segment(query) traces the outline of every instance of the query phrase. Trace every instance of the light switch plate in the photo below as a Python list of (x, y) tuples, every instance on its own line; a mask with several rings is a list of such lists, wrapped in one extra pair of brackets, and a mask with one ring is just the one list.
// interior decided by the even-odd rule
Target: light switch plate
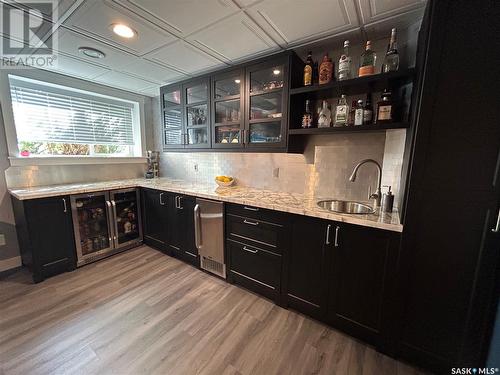
[(0, 246), (2, 246), (6, 245), (5, 236), (4, 234), (0, 234)]
[(279, 168), (274, 168), (273, 171), (273, 177), (275, 178), (279, 178), (279, 174), (280, 170)]

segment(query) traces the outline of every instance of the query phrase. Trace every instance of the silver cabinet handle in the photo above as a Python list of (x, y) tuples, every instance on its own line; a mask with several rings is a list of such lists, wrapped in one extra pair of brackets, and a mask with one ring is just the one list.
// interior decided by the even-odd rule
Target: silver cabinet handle
[(325, 244), (328, 245), (330, 244), (330, 235), (331, 227), (333, 227), (329, 224), (328, 223), (326, 231), (326, 235)]
[(177, 208), (182, 210), (183, 208), (183, 206), (181, 204), (181, 199), (183, 198), (182, 196), (178, 196), (178, 206)]
[(254, 250), (250, 249), (245, 246), (243, 246), (243, 250), (251, 253), (254, 254), (258, 253), (258, 250)]
[(164, 192), (160, 193), (159, 197), (159, 201), (160, 205), (165, 205), (165, 201), (164, 203), (163, 198)]
[(335, 233), (334, 245), (335, 247), (339, 247), (338, 237), (339, 235), (340, 227), (338, 226), (336, 226)]
[(201, 240), (200, 225), (200, 219), (201, 221), (200, 212), (200, 208), (199, 204), (196, 204), (194, 208), (194, 219), (195, 239), (195, 245), (198, 250), (200, 250), (202, 246)]
[(500, 232), (500, 208), (497, 214), (497, 220), (495, 228), (492, 228), (491, 231), (495, 233), (496, 233)]
[(67, 205), (66, 198), (62, 198), (64, 210), (62, 211), (65, 213), (67, 213)]
[(111, 247), (112, 245), (113, 238), (112, 235), (112, 217), (113, 215), (111, 203), (107, 200), (106, 201), (107, 211), (108, 217), (108, 221), (109, 229), (108, 227), (109, 241)]
[(255, 222), (244, 219), (243, 223), (255, 226), (259, 225), (259, 222)]
[[(114, 200), (111, 200), (112, 210), (113, 214), (112, 218), (113, 228), (114, 228), (116, 221), (117, 217), (116, 204)], [(113, 239), (116, 240), (116, 233), (113, 234)]]
[(179, 206), (178, 200), (179, 196), (175, 196), (175, 208), (177, 208), (178, 210)]
[(259, 211), (259, 208), (255, 208), (246, 206), (242, 207), (246, 210), (253, 211)]

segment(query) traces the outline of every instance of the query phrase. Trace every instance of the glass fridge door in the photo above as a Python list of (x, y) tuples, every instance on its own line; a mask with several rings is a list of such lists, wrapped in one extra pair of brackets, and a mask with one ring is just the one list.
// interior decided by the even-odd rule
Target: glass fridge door
[(114, 191), (110, 193), (111, 197), (111, 202), (113, 209), (113, 220), (116, 236), (116, 248), (124, 247), (128, 245), (142, 241), (141, 215), (140, 208), (139, 192), (136, 188)]
[(78, 259), (79, 264), (85, 263), (84, 259), (89, 258), (113, 248), (113, 237), (111, 228), (109, 226), (110, 213), (107, 202), (107, 192), (86, 194), (71, 196), (71, 203)]

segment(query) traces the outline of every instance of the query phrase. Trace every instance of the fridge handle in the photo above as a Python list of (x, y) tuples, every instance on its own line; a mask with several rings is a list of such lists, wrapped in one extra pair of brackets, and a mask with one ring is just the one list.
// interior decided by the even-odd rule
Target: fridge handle
[(66, 213), (67, 213), (67, 205), (66, 198), (62, 198), (64, 208), (63, 212)]
[(113, 234), (113, 239), (116, 241), (117, 238), (115, 228), (117, 215), (116, 208), (116, 204), (114, 200), (111, 200), (112, 210), (112, 217), (111, 215), (112, 220)]
[(106, 203), (108, 214), (108, 226), (109, 226), (108, 230), (109, 236), (109, 240), (110, 246), (112, 246), (113, 238), (113, 234), (112, 219), (113, 215), (111, 203), (107, 200), (106, 199)]
[(199, 204), (196, 204), (194, 208), (194, 218), (195, 238), (195, 244), (197, 249), (200, 250), (202, 246), (201, 240), (200, 225), (200, 209)]

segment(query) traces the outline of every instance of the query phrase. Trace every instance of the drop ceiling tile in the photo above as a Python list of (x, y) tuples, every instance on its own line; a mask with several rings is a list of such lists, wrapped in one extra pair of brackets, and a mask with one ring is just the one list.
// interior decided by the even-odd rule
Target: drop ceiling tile
[(156, 97), (160, 95), (160, 86), (153, 86), (155, 87), (150, 87), (146, 89), (138, 91), (141, 93), (148, 96), (152, 97)]
[[(67, 11), (75, 4), (76, 0), (58, 0), (56, 1), (52, 1), (53, 7), (47, 8), (42, 9), (42, 14), (46, 17), (54, 22), (61, 18), (65, 13)], [(33, 9), (33, 1), (30, 5), (30, 2), (24, 2), (20, 0), (13, 0), (20, 7), (25, 9), (29, 8)], [(52, 19), (53, 13), (56, 17), (56, 19)], [(46, 1), (49, 2), (51, 1)]]
[[(144, 19), (137, 16), (131, 13), (124, 8), (105, 0), (91, 1), (86, 3), (75, 11), (64, 23), (64, 25), (86, 34), (105, 41), (138, 55), (144, 54), (166, 44), (177, 40), (174, 36)], [(114, 34), (111, 29), (111, 25), (116, 23), (122, 23), (127, 25), (136, 30), (138, 35), (130, 39), (122, 38)]]
[(242, 13), (238, 13), (215, 24), (187, 38), (206, 50), (216, 53), (226, 60), (231, 61), (242, 59), (251, 55), (268, 52), (272, 50), (279, 49), (279, 46), (256, 25), (249, 17)]
[(361, 11), (362, 22), (365, 24), (401, 13), (425, 6), (425, 0), (358, 0)]
[(57, 54), (57, 65), (52, 69), (46, 69), (56, 71), (60, 73), (79, 78), (90, 79), (96, 76), (102, 75), (111, 71), (105, 67), (94, 64), (69, 56), (62, 54)]
[[(135, 56), (106, 44), (67, 29), (60, 28), (58, 32), (58, 50), (71, 55), (88, 62), (106, 66), (113, 69), (118, 69), (130, 63), (131, 59), (135, 59)], [(99, 50), (105, 54), (105, 58), (97, 59), (88, 57), (77, 50), (81, 47), (91, 47)]]
[(125, 6), (129, 7), (134, 11), (148, 19), (153, 18), (159, 21), (167, 27), (170, 31), (181, 36), (186, 36), (211, 24), (221, 19), (239, 11), (238, 7), (230, 0), (133, 0), (122, 0)]
[(310, 0), (306, 1), (288, 0), (265, 0), (256, 3), (248, 8), (247, 11), (257, 23), (279, 43), (283, 46), (295, 45), (304, 42), (321, 38), (358, 27), (359, 22), (357, 18), (354, 4), (352, 0)]
[(202, 71), (218, 67), (224, 65), (221, 61), (211, 56), (181, 40), (161, 48), (144, 57), (160, 64), (166, 65), (186, 73), (187, 74), (195, 74)]
[(395, 16), (384, 18), (378, 21), (373, 22), (369, 24), (365, 25), (365, 29), (366, 33), (368, 39), (373, 40), (380, 38), (385, 38), (390, 39), (391, 28), (397, 28), (399, 34), (401, 30), (405, 29), (414, 24), (421, 21), (422, 18), (425, 11), (424, 7), (420, 7), (411, 11), (399, 14)]
[(122, 88), (129, 91), (138, 91), (143, 90), (152, 86), (153, 82), (148, 81), (141, 79), (119, 72), (112, 71), (101, 75), (94, 77), (94, 81), (116, 87)]
[(139, 58), (134, 58), (131, 62), (122, 68), (121, 71), (133, 75), (146, 79), (160, 83), (165, 84), (168, 82), (178, 81), (187, 78), (187, 76), (177, 71), (164, 67), (153, 62), (149, 62), (143, 59)]

